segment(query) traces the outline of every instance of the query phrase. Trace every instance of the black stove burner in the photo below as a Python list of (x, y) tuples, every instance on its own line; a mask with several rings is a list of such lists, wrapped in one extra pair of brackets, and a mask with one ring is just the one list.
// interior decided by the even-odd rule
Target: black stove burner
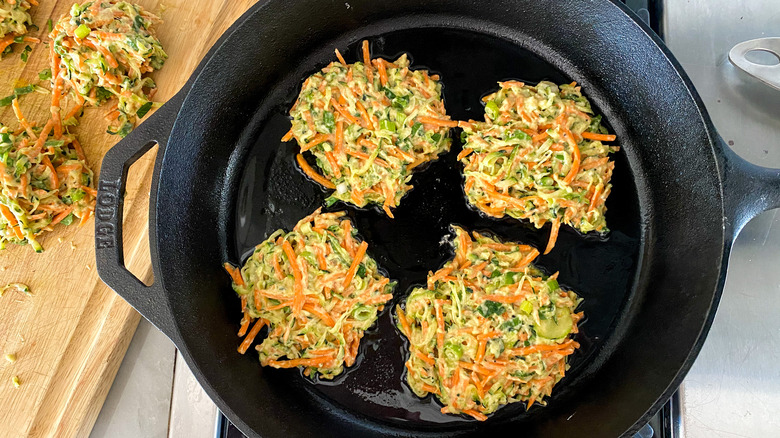
[[(680, 403), (679, 392), (674, 394), (659, 412), (651, 419), (645, 427), (635, 434), (633, 438), (681, 438), (680, 429)], [(664, 37), (663, 23), (661, 19), (663, 8), (663, 0), (619, 0), (635, 12), (639, 18), (647, 24), (662, 38)], [(218, 413), (216, 432), (216, 438), (246, 438), (224, 415)]]

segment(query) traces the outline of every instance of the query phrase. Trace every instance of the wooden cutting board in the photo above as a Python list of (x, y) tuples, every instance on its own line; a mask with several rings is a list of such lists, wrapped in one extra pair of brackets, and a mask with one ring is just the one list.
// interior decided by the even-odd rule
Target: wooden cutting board
[[(0, 437), (85, 437), (89, 435), (139, 320), (139, 314), (99, 280), (95, 268), (93, 235), (94, 222), (90, 220), (84, 227), (60, 226), (40, 240), (46, 251), (37, 255), (31, 248), (12, 245), (0, 253), (0, 287), (14, 281), (30, 285), (32, 296), (7, 292), (0, 301)], [(216, 40), (256, 0), (136, 0), (139, 5), (162, 16), (164, 23), (157, 27), (157, 34), (169, 56), (166, 65), (152, 76), (160, 87), (154, 99), (163, 103), (178, 91)], [(141, 280), (151, 280), (147, 217), (153, 158), (150, 152), (132, 167), (125, 204), (125, 258), (128, 266)], [(10, 95), (14, 86), (38, 83), (38, 72), (48, 67), (48, 46), (41, 44), (33, 48), (27, 63), (20, 61), (22, 44), (0, 62), (0, 97)], [(86, 109), (80, 126), (74, 129), (97, 177), (102, 155), (119, 140), (106, 133), (105, 108)], [(72, 1), (39, 0), (40, 5), (30, 11), (40, 30), (29, 33), (47, 42), (47, 19), (56, 20), (71, 9)], [(41, 126), (47, 121), (50, 96), (33, 93), (20, 98), (21, 108), (27, 119)], [(0, 108), (0, 122), (14, 127), (19, 126), (10, 107)], [(16, 354), (17, 361), (11, 364), (1, 357), (8, 353)], [(19, 376), (22, 385), (16, 389), (11, 381), (14, 376)]]

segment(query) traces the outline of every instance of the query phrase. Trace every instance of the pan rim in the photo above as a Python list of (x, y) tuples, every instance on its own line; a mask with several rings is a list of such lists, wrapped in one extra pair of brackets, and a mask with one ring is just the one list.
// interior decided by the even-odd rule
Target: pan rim
[[(659, 48), (685, 86), (687, 92), (698, 108), (699, 114), (708, 135), (713, 160), (717, 166), (721, 192), (720, 203), (723, 210), (722, 178), (723, 171), (716, 152), (717, 144), (712, 123), (707, 114), (700, 97), (687, 76), (668, 50), (652, 32), (642, 23), (636, 23), (644, 33), (649, 36), (655, 46)], [(727, 254), (730, 250), (730, 241), (724, 237), (727, 235), (724, 227), (723, 242), (723, 250), (720, 263), (720, 275), (705, 324), (702, 328), (693, 347), (685, 361), (684, 366), (680, 369), (668, 388), (664, 390), (664, 394), (671, 394), (677, 387), (700, 350), (714, 317), (713, 309), (719, 301), (725, 279), (724, 273), (728, 260)], [(204, 72), (227, 43), (231, 36), (243, 26), (245, 22), (263, 11), (272, 0), (255, 5), (231, 27), (232, 31), (226, 32), (214, 46), (188, 83), (183, 105), (187, 105), (190, 100), (197, 97), (193, 92), (194, 87), (199, 84)], [(174, 324), (175, 336), (179, 338), (177, 344), (185, 347), (180, 350), (190, 366), (200, 378), (199, 379), (209, 394), (220, 406), (223, 411), (227, 404), (219, 395), (218, 391), (205, 376), (190, 353), (189, 348), (183, 343), (178, 322)], [(661, 406), (660, 400), (648, 410), (636, 423), (640, 424)], [(171, 139), (174, 144), (177, 137), (176, 133), (178, 129), (186, 129), (177, 120), (171, 133)], [(627, 8), (615, 0), (603, 0), (616, 6), (626, 14)], [(163, 289), (165, 289), (164, 277), (161, 270), (157, 269), (156, 275), (161, 283)], [(639, 253), (640, 257), (644, 256), (645, 239), (642, 239)], [(159, 180), (165, 180), (165, 166), (161, 165)], [(231, 156), (231, 162), (236, 163), (241, 160), (239, 156)], [(162, 236), (155, 234), (158, 245), (162, 242)], [(235, 423), (238, 418), (234, 413), (230, 418)], [(251, 430), (248, 425), (243, 424), (242, 430)], [(431, 432), (431, 436), (439, 435), (439, 432)], [(642, 265), (641, 258), (637, 263), (638, 267)], [(347, 412), (348, 416), (356, 415), (355, 413)], [(573, 70), (561, 68), (568, 73)], [(407, 431), (403, 429), (397, 429), (402, 433)], [(468, 30), (473, 30), (473, 28), (463, 27)], [(362, 27), (354, 32), (366, 28)], [(376, 23), (368, 25), (373, 27)], [(636, 275), (633, 283), (637, 281)], [(442, 14), (434, 14), (439, 17)], [(550, 60), (544, 56), (544, 60)], [(156, 214), (160, 214), (159, 208)], [(226, 219), (223, 223), (229, 223)], [(346, 37), (342, 35), (339, 39)]]

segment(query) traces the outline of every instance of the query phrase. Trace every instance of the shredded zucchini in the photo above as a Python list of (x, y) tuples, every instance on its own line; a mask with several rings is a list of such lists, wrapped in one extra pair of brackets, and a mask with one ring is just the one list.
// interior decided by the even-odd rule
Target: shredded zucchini
[(391, 209), (398, 206), (402, 198), (412, 187), (409, 183), (414, 168), (425, 162), (433, 160), (450, 148), (449, 128), (458, 125), (446, 115), (441, 94), (441, 85), (436, 75), (430, 76), (426, 70), (411, 70), (409, 60), (405, 54), (393, 62), (379, 58), (371, 60), (368, 51), (368, 43), (363, 43), (363, 62), (348, 64), (342, 61), (333, 62), (321, 71), (306, 79), (296, 102), (291, 110), (292, 128), (286, 139), (294, 137), (303, 151), (310, 151), (316, 158), (316, 162), (325, 177), (314, 175), (304, 162), (299, 161), (305, 171), (320, 183), (335, 190), (327, 202), (331, 204), (339, 200), (362, 207), (368, 204), (381, 205), (389, 217), (393, 216)]
[(240, 335), (245, 334), (252, 320), (258, 319), (238, 350), (243, 353), (250, 346), (261, 327), (268, 326), (268, 335), (257, 348), (262, 365), (278, 368), (303, 367), (306, 375), (318, 374), (320, 378), (332, 379), (354, 364), (360, 341), (365, 331), (373, 325), (385, 304), (391, 299), (395, 284), (378, 272), (377, 263), (366, 253), (367, 243), (356, 241), (356, 231), (342, 213), (322, 213), (318, 209), (314, 214), (301, 220), (289, 234), (279, 229), (256, 248), (252, 255), (240, 270), (225, 266), (233, 278), (233, 287), (242, 300), (244, 316)]
[(456, 256), (435, 273), (428, 274), (428, 288), (415, 288), (407, 298), (404, 309), (397, 307), (398, 328), (409, 341), (409, 355), (406, 363), (408, 384), (420, 398), (433, 392), (444, 405), (443, 413), (466, 414), (480, 420), (507, 403), (525, 401), (529, 407), (535, 403), (544, 405), (555, 384), (563, 378), (568, 367), (567, 358), (580, 345), (570, 337), (577, 332), (577, 323), (584, 315), (574, 312), (580, 301), (576, 293), (562, 289), (557, 283), (557, 274), (547, 277), (530, 263), (540, 254), (534, 247), (507, 242), (503, 243), (493, 238), (475, 233), (473, 241), (466, 230), (455, 227), (455, 237), (452, 241)]
[(534, 86), (528, 86), (516, 81), (500, 82), (500, 90), (486, 97), (485, 122), (472, 122), (463, 124), (465, 142), (463, 151), (459, 157), (465, 168), (465, 191), (470, 203), (489, 216), (500, 217), (507, 215), (519, 219), (527, 219), (539, 229), (548, 222), (553, 222), (553, 230), (546, 253), (552, 250), (560, 223), (568, 225), (582, 232), (607, 231), (605, 202), (612, 189), (610, 181), (615, 164), (607, 156), (620, 148), (603, 143), (615, 140), (600, 123), (602, 116), (594, 116), (589, 102), (581, 93), (580, 87), (574, 84), (556, 85), (547, 81)]
[(73, 135), (65, 134), (59, 139), (49, 139), (41, 133), (42, 129), (30, 127), (22, 118), (23, 125), (28, 129), (22, 129), (16, 134), (7, 127), (0, 125), (0, 249), (4, 248), (7, 242), (18, 244), (28, 244), (37, 252), (44, 251), (37, 238), (58, 223), (66, 225), (76, 222), (84, 223), (92, 214), (95, 208), (96, 192), (94, 186), (93, 173), (89, 167), (79, 144)]
[(150, 28), (162, 20), (133, 3), (113, 0), (89, 2), (73, 5), (69, 14), (62, 17), (54, 26), (50, 36), (53, 43), (54, 61), (52, 82), (55, 94), (69, 88), (80, 106), (97, 106), (115, 97), (118, 99), (116, 109), (107, 116), (112, 122), (108, 132), (124, 137), (132, 130), (136, 121), (146, 115), (154, 105), (150, 98), (156, 85), (152, 79), (144, 75), (162, 67), (168, 56)]
[(10, 2), (6, 0), (0, 0), (0, 38), (4, 38), (8, 35), (19, 36), (27, 34), (27, 27), (33, 23), (29, 12), (31, 5), (28, 1), (20, 1)]

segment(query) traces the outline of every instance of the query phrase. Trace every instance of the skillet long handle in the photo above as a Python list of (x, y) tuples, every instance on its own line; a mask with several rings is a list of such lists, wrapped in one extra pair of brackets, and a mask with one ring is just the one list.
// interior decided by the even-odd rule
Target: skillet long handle
[[(99, 180), (97, 202), (95, 214), (95, 242), (96, 264), (100, 278), (152, 323), (171, 338), (175, 335), (175, 328), (170, 307), (164, 297), (164, 293), (154, 255), (156, 251), (155, 237), (155, 210), (156, 190), (159, 168), (165, 154), (166, 147), (177, 116), (187, 92), (182, 90), (125, 138), (108, 151), (103, 158)], [(146, 286), (127, 269), (124, 264), (122, 231), (123, 225), (123, 207), (128, 168), (155, 145), (159, 145), (153, 176), (149, 213), (150, 217), (149, 238), (153, 268), (156, 280), (152, 286)]]
[(726, 220), (731, 229), (731, 236), (735, 239), (744, 225), (762, 212), (780, 207), (780, 169), (767, 168), (752, 164), (740, 157), (719, 136), (718, 140), (724, 152), (723, 161), (723, 182)]

